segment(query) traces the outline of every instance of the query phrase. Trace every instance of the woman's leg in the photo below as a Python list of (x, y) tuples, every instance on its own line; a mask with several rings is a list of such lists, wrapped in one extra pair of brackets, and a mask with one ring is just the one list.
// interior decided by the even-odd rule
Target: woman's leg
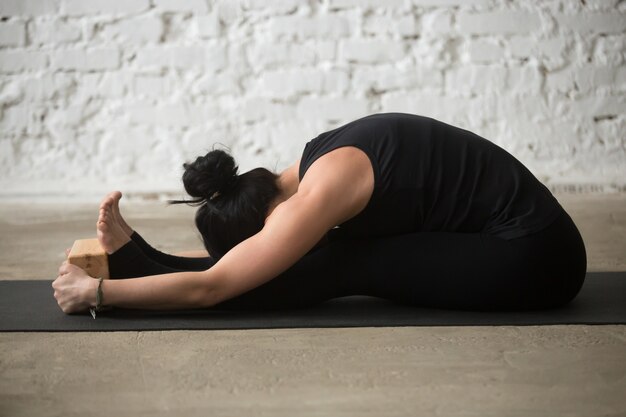
[(510, 310), (548, 308), (565, 304), (575, 297), (582, 285), (586, 270), (586, 256), (583, 242), (578, 231), (565, 211), (550, 227), (532, 235), (509, 241), (481, 233), (418, 233), (379, 239), (360, 240), (336, 242), (332, 250), (343, 253), (340, 261), (335, 264), (337, 274), (350, 294), (365, 294), (425, 307), (480, 310)]
[(216, 262), (213, 258), (209, 257), (195, 258), (183, 257), (167, 254), (156, 249), (147, 242), (134, 230), (130, 236), (130, 237), (147, 257), (160, 264), (171, 268), (192, 271), (200, 271), (208, 269), (213, 266)]
[(184, 269), (178, 269), (163, 265), (149, 258), (140, 248), (135, 241), (130, 240), (120, 248), (108, 256), (109, 275), (111, 279), (121, 279), (164, 274), (184, 271)]
[(128, 278), (179, 272), (181, 269), (174, 268), (163, 265), (149, 258), (130, 237), (127, 231), (123, 225), (115, 215), (114, 209), (115, 193), (104, 198), (100, 207), (97, 225), (97, 234), (99, 242), (103, 249), (109, 254), (108, 258), (109, 274), (111, 279), (117, 279)]
[(136, 232), (128, 225), (121, 214), (119, 207), (119, 201), (123, 195), (118, 191), (114, 191), (105, 196), (100, 206), (100, 211), (108, 213), (107, 220), (109, 224), (110, 233), (116, 233), (131, 239), (144, 253), (149, 258), (155, 263), (174, 270), (178, 270), (199, 271), (208, 269), (215, 264), (214, 260), (208, 257), (202, 258), (179, 257), (161, 252), (151, 246)]

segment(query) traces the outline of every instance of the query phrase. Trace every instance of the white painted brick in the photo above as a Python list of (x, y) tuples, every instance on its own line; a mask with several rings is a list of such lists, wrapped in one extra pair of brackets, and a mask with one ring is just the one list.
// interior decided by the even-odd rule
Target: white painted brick
[(323, 83), (322, 88), (323, 92), (328, 93), (335, 95), (339, 93), (340, 94), (344, 94), (347, 90), (350, 84), (350, 79), (348, 75), (345, 71), (341, 70), (332, 70), (330, 71), (325, 71), (323, 74)]
[(241, 6), (245, 9), (260, 13), (282, 14), (291, 13), (297, 10), (303, 3), (301, 0), (244, 0)]
[(447, 71), (445, 77), (446, 81), (446, 92), (452, 95), (460, 95), (483, 94), (490, 91), (499, 92), (504, 90), (506, 86), (507, 69), (503, 67), (486, 65), (484, 66), (468, 66), (452, 69)]
[(568, 43), (565, 39), (561, 38), (556, 38), (552, 39), (549, 39), (537, 41), (535, 44), (535, 50), (540, 54), (546, 57), (553, 57), (562, 55), (564, 51), (567, 47)]
[(515, 36), (508, 39), (507, 44), (507, 49), (510, 53), (512, 57), (519, 58), (526, 58), (532, 55), (533, 48), (537, 41), (531, 38), (524, 36)]
[(0, 46), (20, 46), (24, 45), (25, 39), (25, 29), (24, 24), (20, 22), (14, 23), (0, 23)]
[(394, 34), (397, 28), (396, 28), (393, 16), (377, 15), (370, 15), (365, 18), (363, 25), (363, 30), (365, 34), (370, 35), (381, 35), (385, 36)]
[(56, 73), (54, 74), (47, 74), (35, 77), (30, 77), (22, 79), (22, 83), (24, 91), (25, 100), (31, 102), (38, 102), (45, 101), (65, 96), (69, 92), (75, 88), (76, 82), (74, 77), (65, 73)]
[(586, 118), (593, 119), (593, 117), (612, 116), (621, 115), (626, 113), (626, 98), (624, 95), (616, 96), (593, 95), (574, 100), (569, 100), (563, 103), (568, 107), (570, 114), (579, 115)]
[(467, 46), (467, 52), (470, 61), (479, 63), (494, 62), (501, 61), (504, 57), (504, 49), (497, 43), (493, 41), (483, 40), (471, 40)]
[(297, 108), (298, 113), (301, 117), (333, 121), (349, 121), (367, 115), (368, 111), (367, 101), (364, 99), (342, 98), (343, 97), (331, 98), (303, 97), (300, 101)]
[(76, 97), (83, 97), (112, 98), (117, 99), (122, 98), (130, 89), (132, 78), (130, 75), (124, 72), (115, 72), (97, 73), (81, 73), (80, 80), (76, 87)]
[(421, 18), (423, 32), (426, 36), (435, 35), (448, 34), (453, 31), (452, 22), (452, 17), (453, 15), (451, 11), (447, 9), (437, 9), (435, 10), (424, 14)]
[(166, 11), (181, 12), (207, 13), (209, 11), (207, 4), (205, 0), (153, 0), (156, 8)]
[(318, 93), (322, 90), (323, 80), (323, 74), (319, 70), (310, 70), (269, 71), (264, 73), (260, 80), (263, 90), (263, 95), (275, 98), (287, 98), (298, 94), (307, 93)]
[(47, 53), (38, 51), (26, 51), (20, 50), (8, 51), (4, 50), (0, 52), (0, 71), (7, 73), (14, 73), (22, 71), (36, 71), (45, 69), (48, 63), (48, 57)]
[(538, 40), (522, 37), (516, 37), (509, 40), (507, 44), (511, 56), (515, 58), (528, 58), (533, 57), (542, 63), (547, 70), (552, 71), (557, 70), (565, 66), (569, 62), (566, 58), (566, 51), (572, 49), (567, 41), (563, 38), (542, 39)]
[(578, 74), (578, 81), (577, 83), (581, 89), (587, 88), (591, 91), (602, 89), (608, 90), (613, 87), (618, 92), (621, 86), (621, 91), (626, 92), (623, 88), (625, 82), (624, 77), (626, 73), (624, 66), (616, 67), (592, 67), (589, 66), (581, 68)]
[(184, 101), (175, 103), (167, 103), (156, 105), (150, 102), (138, 102), (128, 106), (128, 116), (131, 124), (159, 125), (164, 126), (182, 127), (202, 124), (210, 115), (215, 113), (216, 109), (214, 105), (210, 104), (192, 103)]
[(90, 100), (81, 99), (76, 102), (63, 106), (62, 110), (55, 109), (52, 114), (48, 114), (49, 124), (59, 127), (77, 128), (87, 122), (93, 123), (93, 119), (102, 109), (102, 101), (100, 100), (88, 99)]
[(120, 43), (128, 42), (135, 43), (147, 43), (145, 42), (155, 43), (159, 41), (163, 32), (163, 22), (158, 16), (142, 16), (134, 18), (125, 19), (106, 25), (102, 30), (102, 36), (108, 40), (113, 40)]
[[(248, 74), (250, 70), (246, 55), (246, 51), (245, 46), (241, 43), (235, 43), (233, 42), (227, 47), (225, 55), (226, 55), (225, 60), (224, 66), (231, 68), (231, 72), (239, 76), (245, 73)], [(220, 70), (220, 68), (216, 70)]]
[(170, 47), (160, 46), (146, 46), (137, 51), (134, 62), (139, 68), (157, 68), (159, 69), (171, 66), (172, 56)]
[(411, 55), (413, 55), (415, 62), (421, 66), (438, 68), (441, 69), (448, 68), (459, 62), (459, 57), (461, 54), (461, 42), (457, 39), (437, 36), (435, 37), (421, 37), (412, 43)]
[(546, 75), (546, 90), (550, 91), (554, 91), (562, 93), (568, 92), (574, 89), (574, 77), (572, 73), (573, 72), (571, 68), (555, 71), (551, 72)]
[(615, 84), (619, 87), (617, 88), (621, 88), (621, 91), (624, 91), (624, 86), (626, 83), (626, 67), (624, 66), (620, 66), (615, 69), (616, 70), (615, 79)]
[(416, 36), (419, 32), (419, 27), (415, 18), (413, 15), (399, 17), (394, 24), (397, 25), (397, 29), (398, 33), (402, 36)]
[(401, 7), (406, 6), (411, 2), (408, 0), (329, 0), (329, 9), (337, 9), (359, 7), (366, 8)]
[(529, 94), (536, 95), (540, 94), (543, 81), (543, 76), (541, 72), (537, 67), (529, 66), (523, 67), (513, 67), (507, 69), (505, 91), (513, 95), (525, 95)]
[[(39, 135), (43, 130), (43, 126), (41, 122), (42, 115), (46, 115), (46, 109), (42, 107), (22, 104), (13, 106), (4, 109), (1, 124), (3, 133), (24, 134)], [(40, 141), (42, 145), (47, 146), (48, 142), (42, 139)]]
[(354, 89), (358, 91), (364, 91), (373, 90), (378, 92), (402, 89), (403, 90), (409, 90), (417, 87), (421, 87), (425, 89), (440, 89), (443, 85), (443, 77), (440, 71), (430, 68), (412, 68), (409, 70), (400, 70), (394, 67), (388, 65), (379, 67), (366, 67), (355, 70), (352, 80)]
[(120, 51), (116, 48), (99, 48), (101, 49), (82, 50), (84, 49), (61, 50), (54, 53), (52, 59), (52, 66), (57, 69), (85, 71), (97, 71), (117, 69), (120, 65)]
[(206, 49), (201, 46), (184, 46), (186, 47), (174, 48), (169, 50), (172, 59), (171, 64), (173, 67), (183, 69), (194, 68), (203, 68), (207, 60), (206, 55)]
[(580, 92), (590, 92), (600, 87), (605, 87), (617, 84), (619, 72), (618, 73), (619, 68), (615, 67), (598, 67), (586, 66), (576, 70), (574, 73), (574, 80)]
[(8, 138), (0, 138), (0, 172), (1, 176), (6, 176), (10, 172), (10, 168), (14, 166), (15, 161), (16, 151), (10, 139)]
[(335, 41), (329, 41), (317, 40), (311, 42), (302, 44), (301, 47), (304, 50), (310, 51), (314, 53), (317, 62), (331, 61), (335, 59), (337, 54), (337, 45)]
[(192, 67), (200, 67), (210, 71), (217, 71), (223, 68), (226, 64), (226, 48), (222, 45), (208, 45), (206, 46), (200, 46), (178, 47), (172, 49), (172, 66), (176, 68), (185, 69)]
[(149, 75), (139, 74), (134, 76), (133, 85), (133, 93), (137, 96), (157, 97), (164, 98), (169, 94), (171, 89), (169, 80), (159, 75)]
[(214, 38), (220, 36), (221, 30), (221, 26), (220, 21), (218, 16), (215, 12), (208, 15), (204, 15), (196, 17), (196, 23), (198, 32), (201, 38)]
[[(51, 151), (50, 143), (44, 141), (39, 138), (35, 137), (27, 137), (21, 140), (20, 147), (28, 150), (29, 151), (37, 154), (45, 160), (45, 154)], [(54, 172), (55, 167), (50, 167), (50, 171)]]
[(200, 96), (209, 96), (213, 97), (217, 95), (229, 95), (227, 94), (237, 95), (241, 94), (241, 88), (239, 82), (239, 78), (235, 75), (233, 71), (224, 71), (217, 74), (209, 74), (204, 76), (197, 81), (192, 88), (192, 94)]
[(383, 40), (345, 40), (340, 42), (339, 47), (339, 55), (343, 60), (367, 63), (392, 62), (401, 59), (404, 55), (404, 48), (402, 43), (398, 42)]
[(457, 16), (457, 24), (461, 33), (474, 34), (531, 34), (540, 29), (541, 25), (539, 14), (519, 11), (494, 11), (496, 12), (474, 13), (460, 12)]
[(301, 39), (305, 40), (312, 37), (319, 38), (335, 38), (349, 35), (350, 29), (350, 25), (347, 19), (343, 17), (329, 15), (323, 18), (319, 17), (315, 18), (293, 15), (295, 16), (284, 16), (273, 18), (270, 23), (270, 30), (273, 35), (277, 37), (285, 37)]
[(364, 33), (368, 35), (383, 36), (392, 36), (396, 35), (407, 36), (415, 36), (418, 32), (418, 27), (415, 19), (412, 15), (399, 17), (397, 16), (375, 15), (366, 16), (363, 26)]
[(72, 43), (80, 40), (82, 36), (81, 28), (78, 23), (64, 21), (59, 19), (54, 20), (36, 21), (29, 23), (29, 35), (32, 43), (36, 45)]
[(620, 36), (607, 36), (598, 38), (593, 53), (593, 61), (598, 64), (611, 65), (621, 65), (625, 62), (626, 50), (626, 38), (622, 35)]
[(591, 10), (597, 10), (612, 11), (616, 10), (618, 5), (621, 2), (618, 0), (585, 0), (584, 5), (586, 9)]
[(226, 25), (230, 25), (237, 21), (243, 17), (242, 3), (241, 0), (222, 0), (217, 2), (214, 6), (214, 10), (217, 14), (220, 20)]
[(305, 146), (308, 141), (319, 134), (319, 131), (305, 121), (295, 120), (291, 120), (279, 125), (275, 124), (270, 124), (268, 128), (270, 141), (273, 148), (278, 150), (278, 169), (284, 169), (293, 163), (293, 161), (300, 157)]
[(569, 14), (558, 13), (554, 16), (558, 24), (562, 29), (572, 31), (576, 33), (618, 33), (626, 30), (626, 14), (618, 12), (610, 13), (589, 13)]
[(131, 14), (141, 12), (147, 10), (150, 6), (150, 0), (68, 0), (64, 0), (64, 4), (63, 9), (65, 14), (74, 16), (77, 15), (100, 14)]
[(247, 47), (246, 52), (251, 67), (256, 70), (269, 69), (280, 67), (290, 67), (311, 65), (316, 62), (334, 61), (336, 54), (336, 45), (334, 41), (312, 41), (304, 43), (269, 43), (261, 42)]
[(138, 51), (134, 62), (141, 68), (153, 68), (158, 69), (171, 67), (183, 69), (204, 69), (216, 71), (222, 68), (226, 65), (226, 49), (221, 45), (215, 45), (211, 46), (194, 46), (166, 47), (156, 46), (143, 48)]
[(195, 68), (203, 68), (207, 60), (206, 57), (206, 49), (201, 46), (185, 46), (183, 47), (170, 49), (171, 59), (170, 65), (176, 68), (184, 69)]
[(59, 0), (2, 0), (0, 3), (0, 16), (36, 16), (40, 15), (53, 14), (57, 12), (59, 8)]
[(13, 80), (4, 85), (0, 93), (0, 108), (12, 106), (18, 104), (25, 98), (26, 94), (22, 85), (19, 81)]
[(197, 156), (206, 154), (210, 149), (213, 141), (222, 143), (232, 149), (233, 144), (232, 142), (224, 143), (224, 139), (228, 136), (228, 132), (219, 126), (213, 125), (210, 128), (202, 126), (203, 127), (194, 126), (184, 132), (181, 139), (180, 147), (184, 157), (180, 160), (187, 161), (194, 160)]
[(626, 131), (626, 117), (623, 116), (612, 119), (607, 119), (600, 121), (596, 124), (598, 128), (597, 133), (598, 137), (602, 138), (604, 143), (612, 152), (616, 152), (621, 155), (619, 159), (623, 159), (625, 150), (623, 144), (624, 139), (622, 132)]
[(547, 74), (546, 85), (549, 90), (565, 93), (575, 92), (582, 93), (589, 93), (601, 88), (616, 86), (623, 83), (621, 79), (623, 73), (620, 67), (599, 67), (587, 65), (582, 67), (572, 68), (567, 68), (566, 70)]
[(247, 48), (247, 53), (250, 64), (254, 69), (273, 68), (277, 66), (300, 65), (308, 65), (314, 63), (316, 56), (314, 50), (302, 46), (298, 44), (288, 43), (259, 43), (252, 45)]
[(256, 96), (254, 97), (245, 98), (242, 102), (237, 104), (238, 117), (247, 122), (263, 120), (276, 121), (281, 122), (285, 120), (293, 120), (295, 117), (295, 109), (292, 104), (278, 103), (270, 98), (265, 98)]
[(492, 2), (489, 0), (412, 0), (412, 3), (417, 6), (432, 7), (462, 6), (464, 7), (475, 6), (485, 6), (490, 4)]
[(175, 44), (180, 43), (189, 44), (191, 40), (196, 40), (198, 35), (193, 22), (193, 16), (188, 13), (183, 13), (165, 12), (159, 15), (163, 21), (165, 29), (162, 37), (161, 42), (165, 44)]

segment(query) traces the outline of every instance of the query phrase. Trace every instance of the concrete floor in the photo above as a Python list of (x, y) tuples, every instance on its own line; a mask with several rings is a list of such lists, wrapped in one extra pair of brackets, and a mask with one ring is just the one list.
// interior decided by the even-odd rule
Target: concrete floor
[[(454, 416), (626, 416), (626, 326), (556, 326), (504, 327), (445, 327), (134, 332), (90, 333), (0, 333), (0, 416), (158, 416), (162, 415), (203, 416), (402, 416), (431, 415)], [(77, 238), (93, 237), (98, 204), (5, 203), (0, 204), (0, 276), (4, 279), (53, 279), (64, 256), (62, 251)], [(590, 270), (626, 270), (626, 195), (557, 195), (579, 227), (587, 245)], [(126, 203), (121, 207), (132, 225), (156, 246), (169, 252), (200, 247), (192, 222), (193, 209), (185, 207), (164, 207), (164, 203)]]

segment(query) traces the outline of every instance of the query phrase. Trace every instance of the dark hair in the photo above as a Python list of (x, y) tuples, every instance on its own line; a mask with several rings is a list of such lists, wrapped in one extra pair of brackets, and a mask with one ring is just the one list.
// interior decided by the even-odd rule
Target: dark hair
[(211, 256), (218, 259), (239, 243), (260, 231), (263, 227), (269, 207), (279, 194), (280, 190), (277, 183), (278, 175), (264, 168), (256, 168), (241, 175), (237, 174), (238, 169), (232, 156), (222, 150), (212, 150), (204, 156), (197, 157), (194, 162), (182, 164), (185, 170), (182, 179), (186, 192), (195, 199), (189, 200), (173, 200), (170, 204), (183, 203), (200, 206), (195, 217), (195, 223), (202, 236), (205, 247)]

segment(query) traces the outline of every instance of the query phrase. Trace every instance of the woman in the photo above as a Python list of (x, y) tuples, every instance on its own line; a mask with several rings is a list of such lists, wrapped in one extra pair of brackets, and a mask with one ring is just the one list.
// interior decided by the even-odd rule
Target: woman
[[(536, 309), (560, 306), (574, 298), (582, 286), (586, 271), (586, 255), (583, 241), (573, 221), (550, 193), (518, 160), (496, 145), (470, 132), (428, 118), (407, 114), (373, 114), (322, 134), (307, 143), (300, 160), (277, 176), (261, 167), (239, 176), (233, 159), (223, 151), (213, 151), (185, 166), (183, 181), (187, 192), (194, 198), (190, 203), (200, 205), (195, 219), (210, 258), (186, 258), (167, 255), (152, 248), (122, 220), (118, 206), (121, 193), (112, 193), (103, 200), (97, 225), (98, 237), (108, 254), (112, 279), (101, 283), (102, 305), (148, 309), (178, 309), (216, 306), (226, 308), (279, 308), (309, 305), (345, 295), (371, 295), (418, 306), (485, 310)], [(64, 263), (53, 285), (57, 301), (65, 313), (80, 312), (96, 305), (97, 281), (77, 267)]]

